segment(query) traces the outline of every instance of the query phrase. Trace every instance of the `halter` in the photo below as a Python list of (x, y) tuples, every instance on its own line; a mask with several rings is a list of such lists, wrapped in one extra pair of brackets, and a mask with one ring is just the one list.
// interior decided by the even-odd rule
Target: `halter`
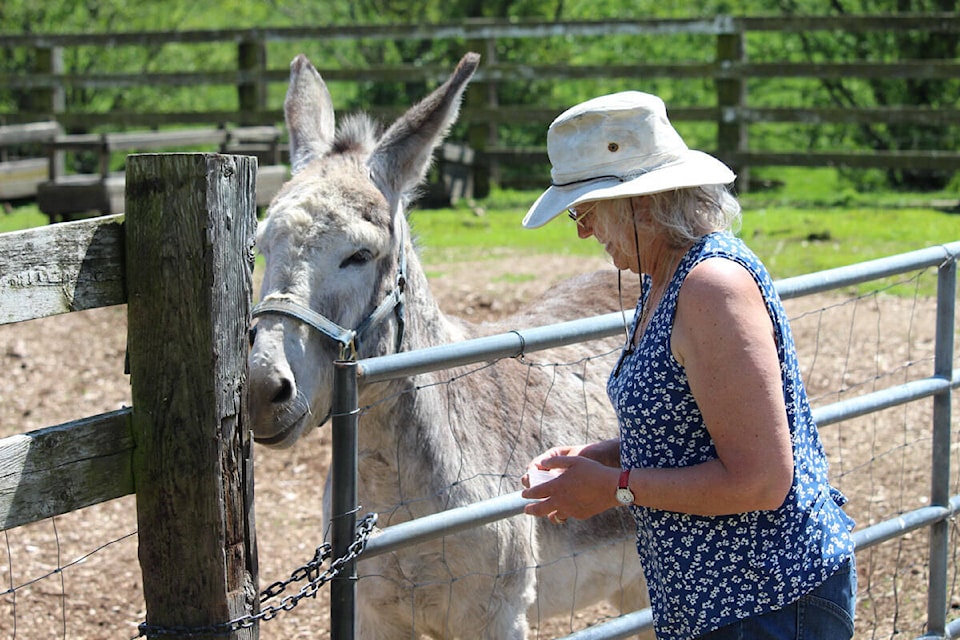
[[(394, 313), (397, 321), (397, 329), (395, 339), (395, 352), (400, 351), (405, 329), (404, 310), (404, 294), (406, 283), (406, 257), (402, 222), (396, 217), (399, 228), (399, 254), (397, 283), (395, 287), (365, 319), (354, 329), (345, 328), (321, 314), (298, 302), (291, 295), (279, 293), (266, 295), (252, 310), (252, 318), (270, 314), (287, 316), (301, 321), (340, 344), (340, 360), (356, 361), (361, 340), (367, 332), (382, 323), (390, 313)], [(402, 216), (399, 206), (397, 215)]]

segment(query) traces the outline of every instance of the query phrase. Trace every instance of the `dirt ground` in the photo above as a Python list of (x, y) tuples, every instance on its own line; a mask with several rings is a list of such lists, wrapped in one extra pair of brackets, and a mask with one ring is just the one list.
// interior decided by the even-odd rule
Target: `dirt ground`
[[(91, 640), (133, 638), (145, 616), (137, 555), (135, 503), (128, 497), (0, 534), (0, 640), (63, 638)], [(0, 363), (5, 374), (0, 389), (0, 438), (117, 408), (129, 404), (129, 385), (123, 371), (126, 326), (123, 308), (109, 308), (0, 327)], [(933, 304), (931, 300), (840, 294), (787, 302), (808, 385), (817, 406), (845, 399), (908, 379), (925, 376), (932, 370)], [(926, 503), (928, 496), (930, 401), (926, 401), (821, 428), (830, 455), (834, 482), (851, 498), (848, 510), (861, 528)], [(329, 431), (318, 430), (287, 452), (256, 448), (256, 512), (261, 587), (286, 575), (308, 560), (322, 540), (321, 493), (329, 455)], [(559, 279), (606, 265), (605, 260), (538, 256), (509, 256), (502, 259), (463, 264), (431, 265), (433, 291), (445, 310), (477, 321), (503, 317)], [(857, 638), (914, 637), (924, 633), (927, 534), (917, 532), (858, 553), (861, 586)], [(322, 590), (316, 601), (306, 600), (297, 608), (261, 625), (260, 638), (283, 640), (327, 638), (327, 591)], [(564, 635), (610, 612), (600, 608), (542, 624), (537, 637)], [(960, 607), (960, 595), (952, 594), (951, 608)], [(949, 574), (955, 585), (956, 571), (952, 564)]]

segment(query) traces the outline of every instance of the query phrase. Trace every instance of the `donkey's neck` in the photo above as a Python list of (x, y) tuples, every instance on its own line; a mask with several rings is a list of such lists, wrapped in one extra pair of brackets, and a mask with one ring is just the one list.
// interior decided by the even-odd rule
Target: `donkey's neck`
[(407, 254), (406, 319), (408, 339), (404, 346), (405, 350), (410, 351), (465, 340), (470, 333), (465, 324), (457, 318), (449, 316), (440, 309), (430, 289), (429, 283), (418, 256), (412, 245), (408, 243), (406, 248)]
[[(458, 393), (448, 393), (446, 381), (450, 375), (449, 371), (406, 377), (366, 386), (361, 390), (360, 402), (364, 408), (360, 428), (360, 465), (361, 499), (367, 507), (378, 510), (396, 508), (396, 517), (402, 520), (436, 511), (436, 501), (447, 502), (445, 494), (460, 475), (459, 447), (455, 433), (463, 410)], [(473, 335), (470, 326), (454, 317), (447, 316), (435, 301), (418, 257), (408, 244), (405, 298), (405, 324), (403, 350), (409, 351), (461, 341)]]
[[(374, 405), (366, 405), (361, 415), (359, 431), (360, 477), (360, 496), (364, 506), (376, 510), (397, 509), (400, 521), (438, 511), (436, 501), (445, 502), (444, 494), (458, 478), (457, 461), (459, 449), (452, 427), (458, 418), (449, 416), (459, 410), (451, 404), (445, 386), (434, 373), (374, 384), (379, 388), (376, 395), (386, 395), (385, 399)], [(367, 393), (363, 393), (361, 400), (366, 400)]]

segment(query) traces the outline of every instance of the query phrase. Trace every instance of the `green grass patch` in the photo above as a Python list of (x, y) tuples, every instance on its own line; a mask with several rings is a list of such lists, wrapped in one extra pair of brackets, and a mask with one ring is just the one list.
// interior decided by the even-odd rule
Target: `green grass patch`
[(524, 274), (518, 273), (514, 274), (510, 273), (501, 275), (494, 278), (493, 281), (499, 283), (516, 284), (533, 281), (537, 279), (537, 275), (528, 273)]
[[(955, 193), (913, 194), (889, 192), (863, 193), (850, 191), (835, 169), (782, 169), (753, 172), (760, 188), (742, 196), (743, 222), (740, 235), (768, 267), (773, 276), (779, 279), (875, 259), (960, 240), (960, 214)], [(534, 254), (603, 257), (603, 249), (595, 240), (579, 240), (573, 223), (563, 216), (539, 229), (523, 229), (520, 223), (529, 205), (539, 196), (539, 191), (497, 191), (482, 201), (440, 210), (414, 209), (409, 216), (428, 273), (438, 274), (443, 263), (467, 260), (506, 259), (519, 254)], [(47, 224), (47, 219), (35, 205), (16, 207), (9, 213), (0, 215), (0, 233)], [(933, 295), (936, 279), (927, 278), (920, 284), (922, 295)], [(515, 283), (533, 277), (518, 275)]]
[[(776, 280), (848, 265), (960, 240), (960, 214), (931, 207), (899, 206), (897, 202), (931, 200), (930, 194), (857, 194), (857, 204), (828, 204), (841, 192), (835, 170), (786, 171), (787, 179), (780, 187), (743, 196), (743, 223), (739, 234), (764, 262)], [(522, 229), (521, 218), (540, 192), (498, 192), (481, 204), (451, 209), (413, 211), (410, 218), (427, 265), (459, 260), (504, 259), (519, 252), (578, 256), (603, 256), (603, 249), (595, 240), (579, 240), (573, 223), (562, 217), (536, 230)], [(935, 294), (935, 277), (921, 279), (918, 289), (923, 296)], [(891, 288), (891, 292), (907, 296), (916, 294), (916, 283)], [(864, 284), (861, 291), (887, 287), (890, 282)]]
[(837, 168), (829, 167), (816, 168), (796, 167), (768, 167), (751, 170), (751, 191), (740, 196), (745, 209), (753, 209), (775, 206), (808, 208), (827, 207), (902, 208), (932, 206), (939, 204), (947, 208), (956, 208), (960, 197), (956, 189), (921, 193), (886, 190), (882, 188), (883, 177), (879, 170), (859, 170), (859, 188), (854, 188), (852, 183), (853, 175), (843, 176)]
[(604, 253), (599, 243), (579, 241), (573, 221), (563, 218), (537, 229), (524, 229), (521, 225), (522, 218), (533, 199), (529, 199), (522, 206), (514, 205), (498, 208), (485, 202), (483, 207), (430, 210), (414, 210), (410, 216), (412, 229), (427, 264), (457, 260), (498, 259), (519, 252), (558, 255), (599, 256)]
[[(779, 279), (872, 260), (954, 241), (960, 240), (960, 215), (927, 208), (809, 208), (777, 207), (753, 211), (745, 210), (740, 235), (764, 262), (775, 279)], [(936, 279), (931, 276), (914, 283), (893, 287), (888, 292), (900, 295), (935, 295)], [(867, 283), (858, 288), (860, 292), (882, 288), (903, 280), (903, 275), (875, 283)]]
[(741, 237), (764, 261), (773, 275), (780, 278), (856, 263), (936, 245), (960, 239), (960, 216), (931, 209), (822, 208), (814, 209), (780, 207), (744, 211)]
[(46, 215), (40, 212), (36, 205), (27, 205), (13, 208), (10, 213), (0, 213), (0, 233), (21, 230), (34, 227), (42, 226), (48, 223), (48, 219)]

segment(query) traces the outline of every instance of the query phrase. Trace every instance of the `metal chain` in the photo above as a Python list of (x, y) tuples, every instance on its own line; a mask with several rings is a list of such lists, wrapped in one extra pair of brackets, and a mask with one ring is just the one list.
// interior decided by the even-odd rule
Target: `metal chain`
[[(377, 514), (370, 513), (357, 523), (355, 540), (349, 547), (345, 555), (330, 562), (327, 570), (322, 570), (322, 564), (332, 556), (332, 548), (329, 543), (325, 543), (316, 549), (313, 558), (305, 564), (293, 571), (289, 578), (272, 583), (260, 593), (260, 603), (262, 607), (259, 613), (245, 615), (227, 622), (197, 627), (153, 625), (144, 622), (139, 625), (137, 638), (148, 636), (179, 636), (192, 637), (226, 635), (251, 627), (257, 622), (271, 620), (283, 612), (293, 610), (305, 597), (314, 597), (320, 588), (340, 573), (344, 565), (358, 558), (364, 550), (377, 521)], [(263, 606), (265, 602), (279, 596), (292, 584), (307, 581), (296, 594), (287, 595), (276, 604)]]

